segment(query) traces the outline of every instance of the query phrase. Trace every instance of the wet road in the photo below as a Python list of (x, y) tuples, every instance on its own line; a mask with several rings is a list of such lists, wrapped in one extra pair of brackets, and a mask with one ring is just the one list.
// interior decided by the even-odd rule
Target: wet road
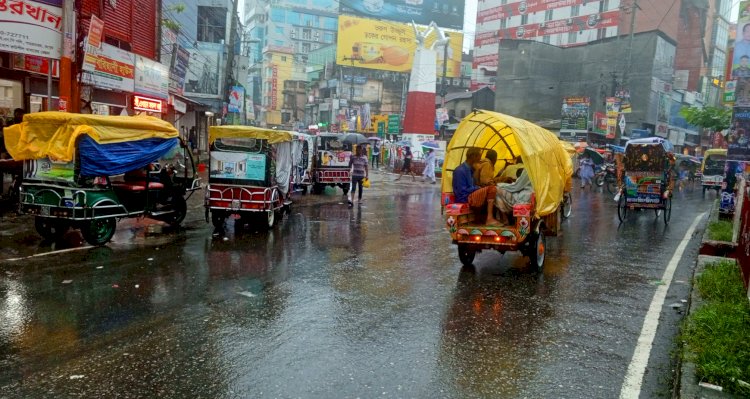
[[(285, 397), (604, 398), (618, 398), (650, 302), (673, 253), (696, 216), (708, 209), (712, 194), (702, 201), (699, 190), (676, 194), (671, 224), (667, 226), (651, 212), (634, 213), (620, 226), (610, 194), (575, 189), (573, 217), (565, 222), (563, 236), (548, 239), (546, 268), (541, 275), (531, 273), (520, 255), (484, 252), (476, 256), (474, 268), (462, 268), (440, 218), (438, 186), (385, 183), (367, 192), (367, 201), (351, 210), (341, 203), (341, 195), (307, 196), (271, 233), (235, 232), (230, 225), (225, 235), (212, 235), (196, 200), (183, 230), (157, 232), (139, 220), (123, 223), (109, 247), (80, 249), (0, 264), (0, 398), (55, 397), (201, 397), (210, 398)], [(640, 397), (668, 396), (671, 390), (673, 341), (682, 315), (678, 306), (687, 296), (703, 220), (678, 267), (664, 306)], [(3, 259), (79, 246), (80, 236), (71, 232), (58, 244), (39, 243), (28, 218), (5, 217), (1, 223)]]

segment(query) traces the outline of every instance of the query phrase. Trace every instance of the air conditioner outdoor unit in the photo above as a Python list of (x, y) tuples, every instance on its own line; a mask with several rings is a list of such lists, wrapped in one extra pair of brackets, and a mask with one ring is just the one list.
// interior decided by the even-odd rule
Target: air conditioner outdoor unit
[(573, 18), (568, 18), (567, 20), (567, 24), (570, 25), (572, 25), (574, 22)]
[(546, 27), (546, 23), (545, 22), (541, 22), (539, 25), (540, 28), (544, 28)]

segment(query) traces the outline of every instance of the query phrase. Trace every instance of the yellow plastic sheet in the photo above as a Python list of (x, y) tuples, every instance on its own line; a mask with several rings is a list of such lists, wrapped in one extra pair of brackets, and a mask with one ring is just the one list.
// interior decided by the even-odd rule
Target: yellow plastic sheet
[(28, 160), (48, 157), (54, 160), (69, 162), (74, 159), (76, 139), (82, 135), (87, 135), (100, 144), (115, 143), (140, 140), (150, 138), (162, 138), (166, 139), (179, 137), (179, 133), (170, 123), (154, 117), (146, 116), (110, 116), (56, 112), (40, 112), (25, 115), (23, 122), (4, 129), (4, 139), (8, 152), (14, 160)]
[(573, 168), (569, 154), (554, 134), (530, 122), (495, 112), (479, 110), (472, 113), (462, 120), (447, 147), (442, 175), (442, 192), (452, 193), (452, 171), (466, 160), (466, 151), (473, 146), (483, 150), (483, 158), (487, 149), (494, 149), (498, 154), (498, 161), (495, 166), (495, 174), (499, 173), (509, 161), (520, 155), (529, 174), (536, 197), (536, 216), (541, 217), (553, 213), (561, 203), (566, 183), (572, 178)]
[(252, 126), (232, 125), (228, 125), (224, 126), (209, 126), (209, 143), (213, 143), (216, 139), (223, 138), (246, 138), (265, 139), (271, 144), (275, 144), (283, 142), (287, 142), (292, 140), (292, 135), (289, 131), (280, 130), (266, 129)]

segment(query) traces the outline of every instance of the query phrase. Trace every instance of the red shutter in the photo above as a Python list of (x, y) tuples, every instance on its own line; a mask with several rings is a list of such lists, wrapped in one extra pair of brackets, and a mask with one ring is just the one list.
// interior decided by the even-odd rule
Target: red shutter
[(130, 43), (132, 35), (132, 30), (135, 28), (132, 23), (132, 0), (118, 0), (116, 3), (116, 8), (113, 8), (108, 1), (104, 1), (104, 29), (105, 35)]
[(133, 10), (133, 19), (138, 25), (133, 27), (133, 33), (131, 42), (132, 52), (151, 59), (156, 59), (156, 54), (157, 20), (157, 1), (149, 0), (151, 1), (140, 1)]

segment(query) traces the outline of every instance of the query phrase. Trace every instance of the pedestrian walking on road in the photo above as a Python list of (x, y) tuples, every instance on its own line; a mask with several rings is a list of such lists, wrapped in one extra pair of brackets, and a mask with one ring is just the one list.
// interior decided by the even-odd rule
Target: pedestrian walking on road
[(594, 162), (590, 158), (586, 156), (581, 159), (580, 164), (580, 170), (579, 175), (581, 179), (581, 189), (585, 188), (586, 183), (588, 183), (590, 187), (593, 187), (592, 179), (594, 178)]
[(411, 162), (413, 157), (409, 147), (405, 145), (403, 155), (404, 159), (403, 166), (400, 171), (399, 177), (394, 180), (399, 180), (405, 174), (410, 174), (415, 182), (415, 175), (411, 168)]
[(374, 170), (376, 170), (380, 168), (380, 145), (377, 143), (375, 143), (372, 149), (372, 166)]
[(432, 148), (428, 148), (425, 160), (425, 167), (423, 173), (423, 183), (427, 179), (431, 180), (431, 184), (436, 184), (435, 170), (436, 156), (434, 151)]
[(351, 188), (350, 190), (351, 196), (348, 202), (348, 206), (353, 206), (356, 191), (358, 186), (359, 188), (358, 199), (361, 204), (362, 199), (363, 185), (363, 179), (369, 178), (368, 163), (366, 155), (366, 147), (362, 145), (357, 147), (356, 153), (357, 155), (351, 157), (349, 165), (351, 169)]

